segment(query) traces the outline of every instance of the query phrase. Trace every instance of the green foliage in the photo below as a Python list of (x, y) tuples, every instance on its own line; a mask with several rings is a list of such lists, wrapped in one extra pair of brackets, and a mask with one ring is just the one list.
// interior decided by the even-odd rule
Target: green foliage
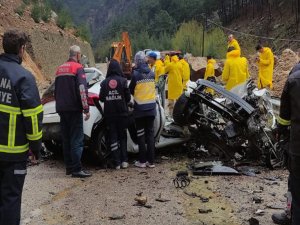
[(76, 36), (81, 38), (83, 40), (89, 42), (91, 42), (91, 33), (89, 27), (85, 24), (83, 24), (79, 26), (76, 29)]
[(67, 9), (63, 9), (59, 11), (58, 14), (57, 24), (61, 29), (70, 28), (74, 25), (73, 24), (72, 18), (70, 14)]
[[(172, 41), (173, 47), (174, 49), (178, 49), (198, 56), (202, 55), (203, 31), (203, 26), (198, 23), (199, 22), (194, 21), (190, 21), (190, 22), (182, 24)], [(226, 48), (227, 44), (226, 41), (226, 37), (224, 33), (221, 29), (217, 28), (210, 29), (212, 30), (205, 31), (204, 36), (204, 56), (211, 55), (217, 58), (224, 58), (226, 53)]]
[(34, 4), (31, 10), (31, 16), (36, 23), (39, 23), (41, 18), (41, 13), (40, 6), (38, 4)]
[(23, 2), (25, 5), (29, 5), (31, 2), (31, 0), (23, 0)]
[(42, 2), (36, 1), (33, 5), (32, 9), (31, 10), (31, 15), (35, 22), (38, 23), (42, 20), (45, 22), (49, 22), (49, 21), (51, 17), (51, 8), (50, 4), (46, 1), (40, 1)]
[(49, 21), (51, 18), (51, 8), (50, 4), (46, 1), (41, 7), (41, 19), (45, 22), (49, 22)]
[(226, 36), (223, 31), (219, 28), (215, 28), (212, 30), (207, 32), (205, 36), (205, 55), (210, 55), (214, 57), (215, 58), (225, 58), (226, 54), (227, 46), (227, 44), (226, 40), (227, 40)]
[(26, 6), (23, 2), (22, 4), (15, 9), (14, 12), (21, 16), (23, 16)]
[(194, 55), (201, 55), (202, 49), (202, 32), (203, 30), (202, 25), (195, 21), (190, 21), (192, 22), (184, 23), (182, 24), (179, 29), (172, 41), (173, 48), (176, 49), (181, 50), (184, 52), (188, 52), (193, 54)]

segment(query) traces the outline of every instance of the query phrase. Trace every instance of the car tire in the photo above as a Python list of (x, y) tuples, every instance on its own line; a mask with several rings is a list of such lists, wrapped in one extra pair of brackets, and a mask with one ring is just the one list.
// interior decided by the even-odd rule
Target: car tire
[(175, 123), (181, 126), (186, 125), (187, 125), (188, 121), (187, 120), (186, 110), (189, 100), (185, 95), (186, 94), (182, 94), (176, 102), (174, 107), (173, 114), (173, 118)]
[(111, 152), (107, 144), (107, 140), (108, 140), (106, 129), (104, 125), (103, 125), (99, 127), (93, 132), (91, 145), (90, 147), (99, 164), (104, 167), (111, 167), (112, 161)]

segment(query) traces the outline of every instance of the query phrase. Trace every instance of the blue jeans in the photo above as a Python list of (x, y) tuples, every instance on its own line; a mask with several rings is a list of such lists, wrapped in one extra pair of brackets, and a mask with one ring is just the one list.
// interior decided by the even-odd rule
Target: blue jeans
[(78, 172), (82, 170), (81, 159), (84, 144), (83, 121), (83, 117), (82, 112), (64, 112), (59, 114), (61, 121), (61, 129), (63, 141), (63, 151), (64, 159), (67, 171), (74, 172)]

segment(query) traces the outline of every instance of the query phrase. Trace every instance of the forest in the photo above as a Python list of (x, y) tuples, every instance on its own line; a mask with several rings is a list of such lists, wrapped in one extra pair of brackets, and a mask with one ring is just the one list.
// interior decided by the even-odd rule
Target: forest
[[(113, 1), (107, 0), (65, 0), (62, 5), (61, 1), (57, 0), (51, 0), (53, 4), (58, 3), (63, 7), (69, 11), (77, 25), (84, 25), (90, 30), (92, 35), (91, 39), (95, 50), (96, 56), (99, 60), (103, 60), (108, 54), (111, 42), (120, 40), (121, 31), (128, 31), (132, 40), (133, 50), (151, 48), (160, 50), (173, 49), (178, 49), (184, 52), (189, 52), (195, 55), (208, 54), (218, 57), (223, 57), (226, 50), (226, 36), (230, 31), (223, 29), (223, 26), (231, 28), (238, 31), (238, 27), (232, 26), (236, 21), (245, 21), (250, 24), (252, 21), (256, 23), (250, 33), (263, 36), (267, 36), (273, 34), (272, 29), (269, 25), (281, 20), (285, 23), (286, 15), (289, 15), (288, 28), (291, 32), (288, 35), (297, 35), (299, 26), (300, 0), (167, 0), (149, 0), (145, 1), (137, 0), (117, 0)], [(259, 42), (259, 39), (247, 40), (247, 37), (242, 37), (247, 42)], [(276, 36), (283, 37), (283, 33)], [(203, 45), (203, 32), (205, 40)], [(274, 40), (271, 44), (277, 44)]]

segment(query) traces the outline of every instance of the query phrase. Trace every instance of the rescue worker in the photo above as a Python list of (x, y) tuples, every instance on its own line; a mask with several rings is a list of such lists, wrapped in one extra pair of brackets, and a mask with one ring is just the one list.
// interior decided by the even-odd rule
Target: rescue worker
[(168, 74), (168, 102), (169, 116), (172, 117), (175, 103), (179, 97), (180, 97), (183, 91), (183, 79), (181, 70), (182, 68), (181, 64), (179, 63), (179, 59), (177, 55), (175, 55), (171, 57), (171, 62), (166, 64), (165, 71), (166, 74)]
[(107, 73), (106, 78), (101, 84), (100, 95), (100, 101), (104, 103), (104, 116), (109, 132), (110, 147), (112, 152), (115, 164), (115, 167), (117, 170), (121, 168), (128, 168), (127, 143), (127, 132), (126, 132), (128, 117), (128, 108), (127, 103), (130, 101), (131, 97), (127, 82), (127, 79), (123, 77), (122, 70), (118, 61), (112, 59), (109, 65)]
[(69, 60), (57, 68), (55, 83), (55, 90), (56, 110), (60, 117), (61, 130), (63, 142), (63, 152), (66, 169), (66, 175), (71, 175), (74, 177), (84, 178), (92, 175), (88, 172), (82, 169), (81, 158), (84, 144), (83, 121), (83, 112), (85, 115), (85, 120), (88, 120), (90, 116), (88, 103), (87, 102), (87, 94), (88, 96), (86, 77), (83, 67), (80, 63), (81, 57), (81, 51), (79, 46), (74, 45), (70, 47), (69, 56)]
[[(300, 224), (300, 164), (300, 148), (299, 131), (300, 123), (299, 125), (300, 117), (299, 111), (300, 105), (300, 69), (298, 68), (291, 73), (288, 78), (284, 87), (281, 98), (280, 113), (278, 120), (278, 136), (290, 132), (289, 155), (289, 164), (288, 166), (290, 174), (289, 177), (289, 188), (291, 192), (292, 198), (292, 225), (296, 225)], [(290, 125), (290, 130), (287, 129)]]
[(0, 225), (16, 225), (20, 224), (21, 205), (22, 192), (26, 174), (27, 174), (26, 165), (28, 157), (29, 148), (36, 158), (39, 158), (41, 149), (43, 108), (41, 104), (40, 98), (35, 79), (32, 74), (21, 66), (22, 60), (25, 53), (25, 48), (28, 38), (25, 33), (15, 29), (5, 31), (3, 38), (3, 48), (5, 53), (0, 55), (0, 130), (0, 138)]
[[(207, 56), (207, 65), (204, 76), (204, 79), (216, 83), (215, 71), (215, 67), (216, 61), (211, 57), (213, 56)], [(212, 94), (210, 95), (214, 95), (214, 90), (210, 88), (208, 88), (207, 87), (206, 92)]]
[(239, 44), (237, 40), (235, 39), (233, 34), (230, 34), (228, 37), (228, 50), (231, 46), (232, 47), (235, 49), (236, 54), (241, 55), (241, 49)]
[(186, 55), (185, 57), (180, 56), (180, 61), (179, 61), (182, 65), (182, 74), (183, 86), (183, 90), (187, 90), (187, 84), (190, 79), (190, 76), (191, 72), (189, 63), (188, 63)]
[(216, 62), (212, 57), (213, 56), (207, 56), (207, 66), (205, 72), (204, 78), (205, 80), (209, 80), (209, 78), (216, 80), (214, 79), (216, 79), (215, 76), (215, 67), (214, 69)]
[(156, 114), (156, 101), (155, 80), (155, 76), (148, 66), (146, 62), (146, 57), (143, 51), (139, 51), (135, 56), (135, 62), (136, 68), (134, 69), (131, 82), (129, 86), (131, 94), (134, 96), (134, 109), (133, 113), (135, 118), (139, 150), (139, 160), (135, 162), (135, 167), (146, 168), (144, 167), (154, 168), (155, 149), (154, 130), (154, 122)]
[(256, 61), (258, 64), (259, 69), (258, 82), (258, 88), (260, 89), (267, 88), (272, 89), (273, 87), (273, 79), (274, 61), (274, 57), (273, 53), (271, 49), (267, 47), (263, 47), (262, 45), (258, 45), (256, 48), (256, 51), (257, 49), (259, 55), (256, 59)]
[[(291, 183), (290, 177), (289, 176), (288, 183), (287, 201), (287, 205), (286, 210), (280, 213), (275, 213), (272, 215), (272, 219), (275, 224), (287, 225), (291, 224), (291, 201), (292, 203), (291, 194), (291, 187), (290, 183)], [(300, 63), (299, 63), (293, 67), (289, 74), (289, 76), (295, 72), (299, 70), (300, 70)]]
[(222, 75), (222, 79), (226, 84), (225, 89), (229, 91), (236, 86), (246, 81), (249, 77), (248, 63), (246, 58), (235, 55), (230, 55), (230, 52), (236, 50), (232, 47), (231, 46), (228, 50), (227, 57), (224, 67)]
[(164, 69), (164, 64), (161, 59), (159, 59), (157, 54), (154, 52), (150, 52), (148, 55), (148, 62), (151, 70), (154, 72), (155, 76), (155, 82), (157, 83), (159, 79), (160, 76), (165, 74)]

